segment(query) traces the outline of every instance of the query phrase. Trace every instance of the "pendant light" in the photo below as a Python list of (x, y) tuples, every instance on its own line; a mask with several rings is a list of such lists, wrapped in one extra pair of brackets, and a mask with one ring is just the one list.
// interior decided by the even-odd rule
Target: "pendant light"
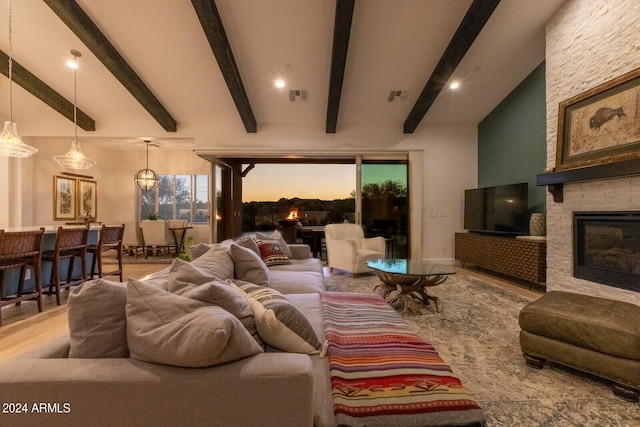
[(12, 17), (11, 0), (8, 0), (8, 19), (9, 41), (9, 53), (8, 66), (9, 88), (10, 110), (10, 121), (5, 121), (3, 130), (0, 136), (0, 154), (10, 157), (27, 158), (39, 151), (35, 148), (23, 143), (17, 131), (17, 124), (13, 121), (12, 106), (13, 108), (12, 89)]
[(159, 181), (159, 176), (155, 171), (148, 168), (148, 150), (150, 141), (145, 139), (146, 147), (146, 168), (138, 171), (134, 177), (134, 181), (138, 187), (144, 191), (151, 191), (155, 189), (158, 185)]
[(74, 114), (75, 138), (71, 144), (71, 149), (64, 155), (54, 156), (54, 159), (60, 166), (72, 169), (88, 169), (92, 167), (96, 164), (96, 161), (88, 158), (82, 153), (77, 134), (78, 127), (77, 122), (77, 58), (81, 56), (80, 52), (76, 50), (71, 50), (71, 53), (74, 57), (74, 61), (67, 64), (74, 69)]

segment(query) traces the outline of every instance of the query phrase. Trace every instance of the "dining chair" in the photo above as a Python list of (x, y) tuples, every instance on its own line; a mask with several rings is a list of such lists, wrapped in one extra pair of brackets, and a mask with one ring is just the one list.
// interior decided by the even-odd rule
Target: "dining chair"
[(157, 251), (163, 253), (165, 257), (166, 257), (169, 246), (173, 244), (173, 237), (165, 221), (163, 220), (142, 220), (141, 223), (142, 232), (145, 244), (145, 259), (148, 258), (149, 252)]
[[(125, 224), (109, 226), (103, 224), (101, 228), (97, 244), (88, 246), (87, 252), (93, 255), (89, 277), (93, 278), (96, 276), (100, 278), (113, 275), (119, 277), (121, 283), (123, 280), (122, 255), (122, 244)], [(107, 272), (104, 271), (102, 254), (109, 251), (115, 251), (116, 259), (118, 263), (118, 268)]]
[(120, 221), (125, 226), (122, 245), (123, 252), (128, 253), (137, 259), (138, 252), (144, 253), (145, 248), (145, 244), (141, 227), (139, 223), (135, 221)]
[[(8, 232), (0, 229), (0, 308), (11, 304), (20, 305), (22, 301), (33, 300), (37, 302), (38, 313), (42, 311), (42, 296), (41, 265), (42, 247), (44, 236), (44, 228), (42, 227), (37, 230), (30, 231)], [(18, 281), (14, 286), (10, 286), (9, 273), (11, 269), (19, 269)], [(27, 287), (27, 272), (30, 268), (33, 273), (33, 286)], [(0, 326), (2, 321), (0, 315)]]
[[(57, 305), (61, 305), (60, 292), (62, 288), (68, 288), (82, 283), (87, 280), (87, 263), (86, 259), (89, 225), (82, 227), (58, 227), (56, 237), (55, 248), (51, 251), (44, 251), (42, 255), (42, 260), (52, 262), (51, 274), (51, 278), (48, 284), (50, 295), (53, 286), (56, 296), (56, 301)], [(75, 258), (80, 258), (81, 268), (81, 272), (80, 276), (74, 275)], [(64, 260), (68, 260), (67, 270), (63, 272), (62, 269)]]

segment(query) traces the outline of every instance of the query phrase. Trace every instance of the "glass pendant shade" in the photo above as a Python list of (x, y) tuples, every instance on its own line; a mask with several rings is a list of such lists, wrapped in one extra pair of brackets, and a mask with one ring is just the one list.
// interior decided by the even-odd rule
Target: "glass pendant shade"
[(71, 53), (74, 57), (73, 67), (74, 71), (74, 116), (75, 138), (71, 144), (71, 149), (66, 154), (62, 155), (54, 156), (53, 160), (61, 166), (66, 168), (79, 170), (88, 169), (94, 166), (97, 162), (86, 157), (81, 150), (77, 134), (78, 134), (77, 129), (78, 128), (77, 121), (77, 59), (82, 54), (75, 50), (71, 50)]
[(17, 124), (13, 121), (12, 70), (12, 12), (11, 1), (8, 0), (8, 22), (9, 44), (8, 67), (9, 86), (10, 114), (10, 121), (5, 121), (2, 133), (0, 136), (0, 154), (9, 157), (28, 158), (39, 151), (35, 148), (23, 143), (17, 131)]
[(71, 148), (66, 154), (62, 155), (54, 156), (54, 160), (61, 166), (66, 168), (75, 169), (88, 169), (92, 167), (96, 164), (96, 161), (88, 158), (83, 154), (80, 148), (80, 141), (74, 140), (71, 144)]
[(5, 121), (3, 130), (0, 136), (0, 154), (11, 157), (26, 158), (36, 153), (39, 151), (35, 148), (23, 143), (17, 131), (17, 124), (10, 121)]

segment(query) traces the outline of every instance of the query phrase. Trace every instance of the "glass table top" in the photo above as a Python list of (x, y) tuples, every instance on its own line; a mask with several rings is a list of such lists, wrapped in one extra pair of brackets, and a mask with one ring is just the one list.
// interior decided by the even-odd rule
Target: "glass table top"
[(443, 275), (448, 275), (455, 274), (453, 267), (446, 265), (433, 263), (422, 260), (406, 259), (379, 259), (367, 261), (367, 265), (371, 268), (380, 271), (394, 274), (422, 276)]

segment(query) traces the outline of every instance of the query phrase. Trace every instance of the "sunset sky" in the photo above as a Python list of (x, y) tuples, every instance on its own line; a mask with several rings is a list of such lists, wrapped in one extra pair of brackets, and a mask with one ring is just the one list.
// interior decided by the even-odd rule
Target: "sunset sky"
[[(341, 199), (348, 198), (356, 188), (356, 166), (352, 164), (345, 165), (309, 164), (293, 164), (289, 165), (275, 164), (257, 164), (243, 180), (243, 202), (260, 201), (276, 201), (282, 198), (305, 198), (327, 200)], [(363, 165), (363, 174), (362, 179), (364, 184), (374, 181), (397, 180), (406, 181), (406, 167), (398, 165)]]
[(334, 165), (300, 164), (283, 165), (279, 164), (258, 164), (243, 180), (243, 202), (260, 201), (276, 201), (282, 198), (314, 198), (324, 200), (342, 199), (350, 197), (351, 192), (355, 191), (356, 185), (355, 165)]

